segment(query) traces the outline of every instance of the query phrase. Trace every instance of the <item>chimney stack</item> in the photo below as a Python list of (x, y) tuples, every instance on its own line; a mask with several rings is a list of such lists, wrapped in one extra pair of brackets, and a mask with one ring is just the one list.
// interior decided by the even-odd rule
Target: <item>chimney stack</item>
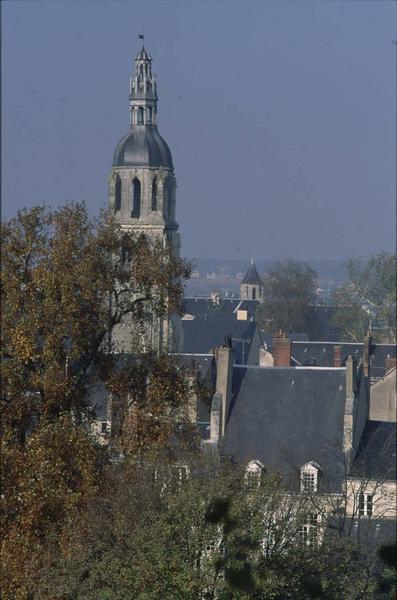
[(291, 342), (282, 329), (281, 328), (273, 339), (273, 347), (274, 367), (291, 367)]
[(367, 334), (364, 339), (363, 358), (364, 376), (368, 378), (370, 375), (370, 363), (372, 351), (372, 344), (371, 325), (368, 330)]
[(234, 358), (234, 352), (232, 346), (232, 341), (230, 337), (226, 337), (224, 345), (218, 348), (215, 354), (216, 358), (216, 367), (217, 371), (216, 378), (216, 393), (222, 398), (221, 421), (220, 431), (222, 436), (224, 435), (229, 414), (232, 392), (232, 382)]
[(340, 345), (336, 345), (335, 347), (334, 345), (334, 367), (336, 368), (340, 368), (342, 363), (342, 349)]

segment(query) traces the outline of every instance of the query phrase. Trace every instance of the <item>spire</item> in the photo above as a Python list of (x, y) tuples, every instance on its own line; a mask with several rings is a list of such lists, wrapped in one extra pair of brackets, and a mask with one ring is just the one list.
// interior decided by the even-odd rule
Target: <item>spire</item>
[(251, 258), (250, 265), (244, 278), (242, 283), (247, 284), (262, 284), (262, 281), (259, 275), (255, 265), (254, 260), (255, 259)]
[[(157, 93), (156, 78), (152, 71), (151, 62), (152, 64), (152, 58), (142, 42), (142, 47), (135, 58), (135, 72), (132, 73), (130, 81), (130, 93), (129, 97), (130, 105), (130, 127), (141, 126), (155, 126), (157, 122), (157, 102), (158, 98)], [(139, 35), (139, 36), (143, 41), (143, 35)]]

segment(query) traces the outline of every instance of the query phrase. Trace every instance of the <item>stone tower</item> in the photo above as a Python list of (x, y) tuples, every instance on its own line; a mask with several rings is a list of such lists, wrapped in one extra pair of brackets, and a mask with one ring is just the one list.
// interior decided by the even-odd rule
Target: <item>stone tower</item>
[[(175, 256), (179, 256), (180, 242), (177, 223), (175, 219), (175, 202), (176, 182), (171, 153), (167, 144), (157, 130), (157, 107), (158, 101), (156, 77), (152, 70), (152, 58), (143, 45), (135, 59), (135, 67), (130, 79), (129, 107), (130, 119), (130, 128), (115, 149), (109, 183), (109, 208), (123, 229), (144, 234), (153, 240), (162, 240), (169, 243)], [(152, 329), (150, 344), (155, 347), (167, 347), (170, 334), (168, 324), (155, 324)], [(126, 326), (118, 328), (114, 337), (120, 350), (130, 351)]]
[(257, 270), (253, 259), (251, 259), (250, 265), (244, 278), (240, 286), (240, 300), (256, 300), (262, 303), (263, 299), (263, 282), (260, 277)]
[(131, 75), (129, 100), (130, 118), (130, 130), (119, 142), (114, 152), (113, 163), (109, 184), (109, 206), (122, 228), (142, 232), (154, 239), (165, 238), (170, 242), (176, 255), (179, 255), (179, 243), (178, 225), (175, 220), (175, 198), (176, 182), (171, 153), (167, 144), (157, 131), (157, 105), (158, 101), (156, 79), (152, 69), (152, 58), (143, 46), (135, 59), (135, 72)]

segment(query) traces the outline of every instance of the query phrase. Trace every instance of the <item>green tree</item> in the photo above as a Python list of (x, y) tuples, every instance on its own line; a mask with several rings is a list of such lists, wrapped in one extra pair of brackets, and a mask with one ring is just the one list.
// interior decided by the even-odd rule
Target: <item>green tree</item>
[(278, 261), (268, 268), (264, 280), (263, 302), (258, 306), (256, 317), (260, 326), (272, 332), (282, 329), (287, 332), (293, 331), (304, 331), (307, 325), (308, 307), (316, 301), (317, 274), (308, 264), (290, 258), (282, 261)]
[(311, 501), (307, 495), (286, 493), (278, 477), (265, 472), (260, 479), (248, 479), (241, 468), (196, 453), (189, 455), (146, 454), (144, 462), (128, 460), (110, 469), (95, 502), (64, 533), (65, 544), (51, 559), (51, 566), (38, 571), (35, 583), (38, 597), (85, 599), (126, 600), (133, 597), (139, 600), (190, 600), (194, 598), (239, 600), (275, 600), (319, 598), (339, 598), (343, 600), (369, 600), (375, 597), (376, 580), (371, 571), (371, 566), (359, 548), (347, 540), (329, 535), (326, 524), (314, 530), (309, 542), (301, 538), (302, 525), (310, 519)]
[(372, 256), (367, 260), (351, 258), (346, 262), (346, 267), (348, 279), (334, 292), (334, 301), (336, 308), (333, 320), (335, 324), (339, 329), (343, 338), (348, 341), (362, 341), (370, 326), (371, 320), (375, 324), (373, 335), (374, 341), (396, 343), (396, 255), (381, 252)]

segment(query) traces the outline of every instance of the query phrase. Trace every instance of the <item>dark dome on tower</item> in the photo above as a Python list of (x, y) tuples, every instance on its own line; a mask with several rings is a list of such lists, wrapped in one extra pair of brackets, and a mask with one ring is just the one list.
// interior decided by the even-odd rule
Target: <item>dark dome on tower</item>
[(169, 148), (165, 141), (160, 135), (155, 126), (139, 126), (131, 128), (129, 132), (120, 140), (115, 150), (113, 160), (113, 166), (128, 166), (163, 167), (173, 169), (172, 156)]

